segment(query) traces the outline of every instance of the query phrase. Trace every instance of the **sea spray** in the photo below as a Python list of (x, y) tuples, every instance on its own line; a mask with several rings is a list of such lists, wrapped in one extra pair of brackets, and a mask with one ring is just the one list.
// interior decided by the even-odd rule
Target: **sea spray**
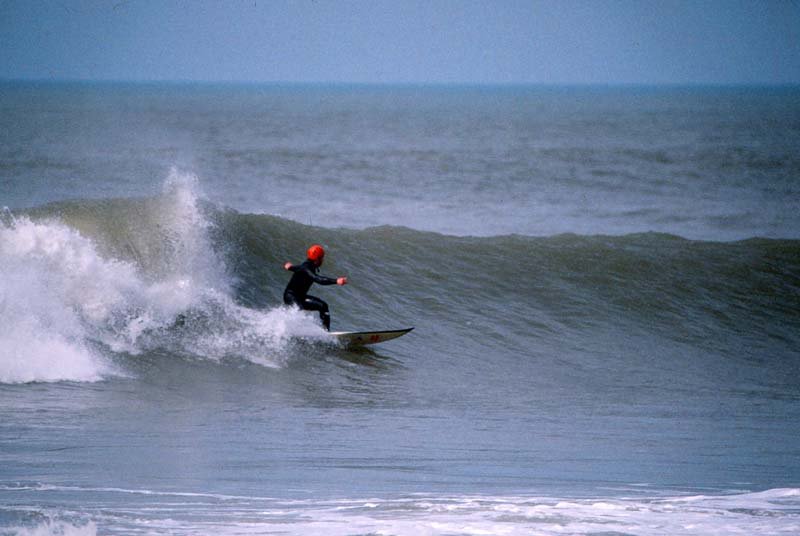
[(102, 261), (90, 242), (75, 231), (59, 223), (35, 223), (23, 217), (12, 227), (0, 227), (0, 271), (4, 274), (0, 284), (0, 354), (0, 381), (7, 383), (68, 380), (89, 381), (97, 380), (110, 371), (109, 366), (95, 354), (87, 343), (87, 325), (98, 325), (104, 322), (115, 308), (125, 300), (125, 295), (136, 282), (132, 267), (123, 263)]
[[(58, 519), (46, 518), (45, 520), (31, 526), (23, 526), (11, 527), (11, 534), (16, 536), (96, 536), (97, 532), (97, 525), (93, 522), (75, 523)], [(3, 531), (1, 534), (7, 534)]]
[(109, 357), (120, 352), (133, 355), (162, 347), (181, 355), (212, 359), (234, 356), (275, 367), (286, 361), (283, 349), (294, 336), (321, 337), (324, 332), (306, 316), (282, 307), (262, 311), (242, 307), (231, 297), (230, 282), (223, 256), (213, 247), (208, 233), (214, 226), (201, 208), (196, 176), (173, 170), (166, 181), (161, 196), (119, 204), (87, 203), (15, 217), (7, 212), (0, 230), (0, 321), (5, 328), (0, 333), (0, 382), (8, 383), (69, 380), (94, 382), (118, 371)]

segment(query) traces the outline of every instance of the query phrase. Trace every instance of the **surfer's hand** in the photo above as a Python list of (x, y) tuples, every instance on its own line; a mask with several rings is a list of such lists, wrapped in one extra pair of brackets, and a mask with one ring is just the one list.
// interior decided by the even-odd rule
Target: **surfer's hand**
[(347, 284), (348, 280), (347, 277), (339, 277), (337, 280), (337, 284), (341, 286)]
[(292, 266), (291, 262), (286, 262), (284, 265), (284, 269), (288, 271), (291, 267)]

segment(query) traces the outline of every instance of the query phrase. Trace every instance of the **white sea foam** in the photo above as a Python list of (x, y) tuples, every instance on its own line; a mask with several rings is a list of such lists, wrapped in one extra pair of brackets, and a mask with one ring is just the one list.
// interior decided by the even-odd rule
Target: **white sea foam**
[[(211, 225), (200, 210), (197, 180), (195, 176), (173, 170), (165, 182), (163, 194), (148, 204), (147, 227), (128, 239), (150, 246), (149, 257), (138, 263), (110, 257), (92, 238), (56, 219), (34, 221), (23, 216), (0, 225), (0, 366), (0, 383), (13, 383), (62, 381), (97, 381), (116, 372), (107, 357), (108, 351), (135, 354), (162, 345), (198, 356), (217, 359), (234, 354), (268, 366), (281, 366), (281, 358), (265, 349), (283, 346), (292, 336), (321, 337), (323, 332), (308, 316), (284, 307), (264, 312), (248, 309), (235, 303), (229, 294), (229, 280), (222, 257), (213, 249), (209, 236)], [(189, 310), (191, 318), (199, 319), (199, 325), (179, 333), (169, 332), (177, 318)]]
[(71, 380), (94, 381), (111, 369), (86, 345), (86, 324), (100, 324), (114, 309), (134, 281), (132, 268), (124, 264), (102, 260), (91, 243), (73, 230), (57, 222), (37, 223), (23, 218), (11, 228), (0, 228), (0, 272), (4, 273), (0, 285), (0, 354), (0, 382), (16, 382)]
[(97, 526), (92, 521), (84, 524), (75, 524), (65, 521), (49, 519), (30, 527), (23, 526), (11, 527), (9, 530), (10, 534), (17, 536), (95, 536), (97, 533)]
[(280, 307), (263, 311), (251, 309), (237, 305), (232, 300), (221, 297), (217, 303), (223, 310), (221, 317), (225, 319), (216, 327), (198, 334), (182, 343), (192, 354), (219, 359), (229, 356), (239, 357), (269, 367), (279, 367), (285, 364), (288, 355), (285, 351), (292, 342), (302, 339), (309, 340), (324, 340), (327, 334), (312, 317), (295, 308)]
[[(271, 498), (197, 493), (176, 493), (112, 488), (32, 487), (34, 491), (82, 493), (139, 494), (143, 497), (134, 506), (124, 507), (114, 500), (114, 508), (99, 508), (92, 519), (102, 533), (121, 533), (144, 530), (151, 534), (270, 534), (278, 528), (282, 534), (322, 535), (381, 534), (406, 535), (551, 535), (628, 534), (642, 536), (685, 534), (719, 535), (752, 534), (771, 536), (796, 535), (800, 529), (800, 489), (769, 490), (765, 492), (693, 496), (575, 498), (503, 496), (410, 496), (405, 497), (325, 500), (284, 500)], [(83, 518), (86, 513), (70, 512), (69, 516)]]

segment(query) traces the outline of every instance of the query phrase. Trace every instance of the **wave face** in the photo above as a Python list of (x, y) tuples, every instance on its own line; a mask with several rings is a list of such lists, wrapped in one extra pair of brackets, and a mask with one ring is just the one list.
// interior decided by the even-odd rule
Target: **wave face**
[[(285, 361), (285, 344), (293, 337), (322, 337), (312, 318), (279, 306), (287, 275), (281, 268), (285, 260), (299, 261), (308, 243), (321, 242), (330, 249), (324, 272), (349, 274), (353, 283), (342, 293), (320, 290), (331, 300), (337, 325), (366, 329), (421, 324), (443, 329), (441, 340), (458, 340), (471, 328), (483, 339), (515, 348), (512, 354), (526, 355), (526, 343), (556, 350), (566, 341), (577, 348), (590, 348), (598, 337), (624, 336), (667, 341), (693, 350), (717, 353), (738, 361), (776, 359), (779, 355), (797, 356), (800, 333), (800, 241), (755, 239), (732, 243), (704, 242), (651, 233), (615, 237), (564, 235), (541, 238), (514, 235), (490, 237), (456, 237), (386, 226), (359, 230), (315, 228), (272, 216), (241, 214), (200, 200), (196, 178), (174, 171), (160, 196), (149, 198), (62, 202), (7, 216), (0, 233), (0, 260), (3, 270), (3, 347), (8, 349), (0, 373), (2, 382), (70, 380), (93, 381), (119, 371), (106, 356), (120, 353), (135, 354), (158, 348), (214, 360), (234, 355), (278, 367)], [(274, 350), (264, 359), (263, 345)]]

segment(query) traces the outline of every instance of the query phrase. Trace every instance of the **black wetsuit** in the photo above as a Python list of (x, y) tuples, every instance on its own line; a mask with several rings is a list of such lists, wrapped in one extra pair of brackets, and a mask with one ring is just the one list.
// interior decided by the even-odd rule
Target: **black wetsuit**
[(332, 285), (337, 283), (337, 279), (327, 277), (317, 274), (319, 268), (310, 260), (306, 260), (302, 264), (289, 266), (289, 269), (293, 274), (284, 292), (284, 303), (288, 305), (296, 305), (304, 310), (314, 310), (319, 312), (322, 323), (326, 330), (330, 330), (330, 315), (327, 303), (317, 297), (306, 294), (313, 283), (324, 285)]

